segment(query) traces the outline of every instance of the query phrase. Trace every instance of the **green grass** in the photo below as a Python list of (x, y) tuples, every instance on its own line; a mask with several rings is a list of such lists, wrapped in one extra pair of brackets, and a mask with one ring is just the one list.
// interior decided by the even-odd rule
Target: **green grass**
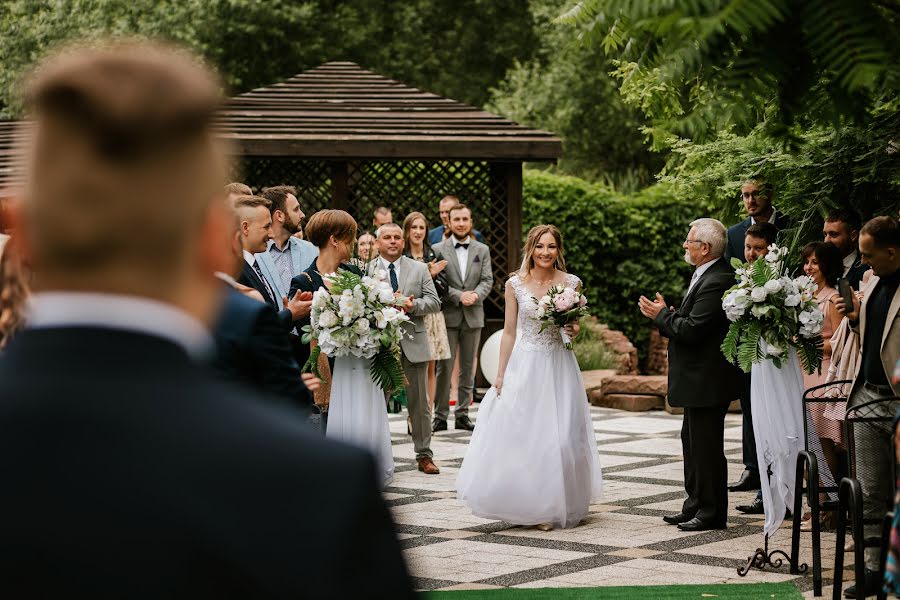
[(803, 597), (792, 583), (761, 583), (754, 584), (677, 585), (659, 586), (616, 586), (612, 587), (507, 589), (440, 591), (425, 593), (424, 597), (433, 600), (584, 600), (590, 599), (613, 600), (631, 600), (639, 598), (648, 598), (656, 600), (702, 600), (709, 599), (732, 600), (797, 600)]
[(581, 319), (581, 330), (574, 342), (573, 347), (579, 366), (580, 370), (585, 371), (604, 369), (615, 369), (617, 366), (616, 355), (608, 349), (603, 342), (599, 330), (599, 324), (592, 318)]

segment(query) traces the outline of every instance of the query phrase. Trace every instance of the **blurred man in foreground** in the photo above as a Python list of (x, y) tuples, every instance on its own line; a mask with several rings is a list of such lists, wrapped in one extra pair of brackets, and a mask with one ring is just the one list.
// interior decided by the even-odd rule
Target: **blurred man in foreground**
[(207, 327), (218, 308), (221, 281), (212, 275), (232, 264), (227, 236), (232, 227), (221, 190), (228, 165), (211, 131), (220, 96), (217, 80), (185, 54), (147, 43), (120, 41), (64, 53), (45, 63), (28, 84), (26, 103), (36, 124), (28, 156), (28, 185), (20, 229), (35, 275), (29, 322), (0, 358), (0, 520), (0, 589), (5, 597), (279, 597), (364, 596), (374, 584), (389, 597), (411, 597), (410, 584), (386, 507), (376, 489), (373, 459), (362, 452), (318, 438), (291, 414), (261, 401), (253, 391), (220, 383), (194, 362), (212, 349)]

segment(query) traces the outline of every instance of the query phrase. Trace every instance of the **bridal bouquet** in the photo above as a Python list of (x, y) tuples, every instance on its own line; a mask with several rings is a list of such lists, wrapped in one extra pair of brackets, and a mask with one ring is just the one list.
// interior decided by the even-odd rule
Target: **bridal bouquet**
[(736, 271), (738, 283), (724, 294), (722, 306), (731, 325), (720, 348), (728, 360), (739, 365), (743, 371), (749, 372), (753, 364), (770, 358), (778, 369), (788, 354), (789, 347), (795, 348), (805, 371), (810, 374), (819, 369), (823, 358), (823, 341), (821, 333), (824, 316), (815, 299), (816, 283), (806, 275), (793, 278), (785, 274), (784, 258), (787, 249), (772, 244), (766, 257), (757, 260), (751, 265), (733, 257), (732, 264)]
[(371, 376), (374, 383), (389, 393), (403, 386), (403, 373), (400, 361), (400, 341), (403, 334), (402, 323), (409, 321), (409, 317), (397, 305), (393, 291), (383, 271), (378, 271), (372, 276), (362, 276), (346, 270), (335, 274), (323, 275), (331, 284), (331, 289), (321, 288), (313, 294), (311, 324), (304, 327), (303, 341), (307, 343), (314, 337), (317, 343), (303, 369), (321, 377), (317, 367), (318, 356), (322, 352), (331, 357), (352, 356), (359, 358), (371, 359)]
[[(560, 284), (549, 288), (547, 294), (540, 299), (534, 298), (538, 306), (536, 313), (538, 320), (542, 322), (540, 330), (542, 332), (549, 326), (554, 325), (561, 328), (570, 323), (578, 321), (582, 317), (588, 314), (587, 305), (587, 300), (583, 293), (571, 287)], [(560, 332), (565, 348), (572, 349), (572, 341), (564, 332)]]

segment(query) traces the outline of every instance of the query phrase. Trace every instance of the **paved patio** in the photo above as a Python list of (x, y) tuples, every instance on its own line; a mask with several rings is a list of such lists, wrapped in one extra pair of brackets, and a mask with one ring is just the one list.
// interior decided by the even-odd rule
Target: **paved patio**
[[(736, 570), (762, 541), (762, 517), (741, 515), (733, 507), (753, 501), (754, 492), (730, 494), (728, 529), (688, 534), (662, 522), (662, 515), (679, 511), (684, 495), (680, 440), (681, 417), (662, 412), (634, 413), (593, 407), (592, 415), (604, 472), (604, 498), (591, 506), (589, 518), (577, 528), (545, 532), (473, 516), (455, 496), (455, 479), (471, 434), (453, 429), (434, 435), (432, 447), (442, 474), (428, 477), (416, 469), (411, 439), (406, 433), (405, 415), (390, 415), (397, 474), (385, 495), (393, 513), (416, 587), (422, 590), (512, 587), (516, 588), (766, 582), (792, 581), (806, 596), (812, 597), (812, 575), (792, 576), (785, 567), (779, 570), (751, 571), (747, 577), (739, 577)], [(741, 416), (728, 414), (725, 432), (730, 481), (741, 473)], [(830, 597), (830, 579), (834, 553), (834, 533), (823, 533), (824, 596)], [(786, 522), (772, 546), (789, 550), (790, 530)], [(811, 562), (810, 533), (801, 534), (801, 561)], [(851, 577), (852, 555), (846, 555), (845, 581)]]

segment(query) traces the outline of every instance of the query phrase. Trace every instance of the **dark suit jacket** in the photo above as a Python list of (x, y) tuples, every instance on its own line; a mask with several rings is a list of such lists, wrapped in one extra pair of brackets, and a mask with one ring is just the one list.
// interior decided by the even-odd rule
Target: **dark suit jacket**
[[(294, 328), (293, 317), (290, 310), (282, 308), (282, 306), (273, 304), (272, 300), (265, 286), (254, 269), (244, 260), (242, 263), (242, 271), (240, 276), (238, 282), (246, 286), (251, 287), (259, 291), (266, 302), (278, 316), (279, 321), (286, 330), (289, 331)], [(293, 298), (292, 294), (289, 298)]]
[(212, 364), (215, 370), (229, 380), (239, 382), (272, 396), (283, 398), (304, 411), (311, 410), (312, 398), (302, 381), (299, 368), (293, 356), (288, 337), (277, 317), (270, 307), (238, 292), (228, 287), (219, 318), (213, 330), (217, 351)]
[(4, 571), (0, 586), (3, 597), (253, 598), (370, 597), (374, 581), (385, 597), (413, 597), (411, 586), (387, 508), (377, 487), (374, 462), (367, 453), (326, 439), (299, 423), (295, 413), (267, 404), (256, 392), (224, 384), (193, 363), (178, 345), (158, 337), (109, 329), (64, 327), (22, 331), (0, 356), (0, 480), (0, 556)]
[(735, 275), (731, 268), (723, 259), (719, 259), (703, 273), (687, 295), (677, 310), (664, 309), (657, 316), (654, 322), (661, 334), (669, 339), (668, 354), (669, 364), (668, 387), (668, 398), (670, 405), (678, 407), (709, 407), (727, 404), (738, 397), (739, 370), (725, 359), (720, 347), (728, 328), (729, 323), (722, 308), (722, 295), (735, 284)]
[[(725, 262), (730, 265), (730, 259), (734, 257), (739, 258), (743, 263), (744, 259), (744, 252), (746, 231), (751, 226), (751, 218), (748, 217), (744, 220), (728, 228), (727, 233), (727, 242), (725, 254)], [(786, 228), (790, 227), (791, 222), (788, 216), (781, 212), (776, 212), (774, 224), (779, 231)]]
[[(319, 271), (315, 260), (304, 272), (292, 278), (289, 293), (292, 298), (297, 291), (313, 293), (326, 285), (324, 283)], [(296, 350), (297, 359), (301, 369), (302, 369), (311, 352), (310, 343), (304, 344), (301, 342), (299, 346)], [(302, 328), (311, 324), (311, 318), (309, 315), (295, 322), (297, 331), (301, 336), (304, 335)], [(361, 275), (362, 273), (355, 265), (341, 265), (340, 269), (350, 271)], [(329, 358), (329, 362), (333, 368), (333, 358)]]

